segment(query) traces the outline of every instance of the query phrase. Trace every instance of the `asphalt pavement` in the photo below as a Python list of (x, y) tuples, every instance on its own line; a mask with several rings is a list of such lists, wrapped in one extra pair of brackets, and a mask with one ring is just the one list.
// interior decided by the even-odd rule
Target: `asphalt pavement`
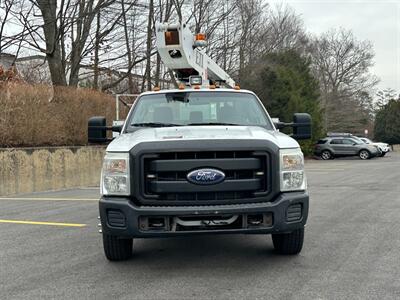
[(400, 153), (390, 153), (386, 157), (362, 161), (358, 159), (337, 159), (329, 161), (309, 160), (306, 165), (311, 201), (303, 251), (298, 256), (281, 256), (274, 252), (270, 236), (256, 235), (226, 235), (165, 239), (146, 239), (134, 241), (134, 257), (126, 262), (111, 263), (105, 259), (97, 226), (98, 204), (98, 188), (90, 188), (21, 195), (0, 199), (0, 299), (235, 299), (400, 299), (400, 227), (397, 219), (400, 215)]

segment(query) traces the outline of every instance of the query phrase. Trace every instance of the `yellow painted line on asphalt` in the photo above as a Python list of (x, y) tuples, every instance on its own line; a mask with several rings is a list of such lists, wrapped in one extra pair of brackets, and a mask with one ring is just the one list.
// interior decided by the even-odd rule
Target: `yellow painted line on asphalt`
[(18, 224), (37, 225), (55, 226), (70, 227), (85, 227), (86, 225), (87, 224), (69, 223), (49, 222), (30, 221), (12, 220), (8, 220), (0, 219), (0, 223)]
[(12, 200), (31, 201), (99, 201), (99, 198), (58, 198), (48, 197), (46, 198), (40, 197), (0, 197), (0, 201), (3, 200)]

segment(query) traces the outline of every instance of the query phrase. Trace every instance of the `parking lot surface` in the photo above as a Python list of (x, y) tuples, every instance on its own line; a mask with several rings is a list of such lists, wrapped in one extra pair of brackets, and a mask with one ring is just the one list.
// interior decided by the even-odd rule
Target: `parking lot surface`
[(303, 250), (299, 256), (281, 256), (274, 252), (270, 236), (256, 235), (233, 235), (203, 236), (184, 238), (134, 240), (134, 257), (127, 262), (111, 263), (105, 259), (97, 226), (98, 204), (98, 188), (91, 188), (21, 195), (0, 199), (0, 299), (104, 299), (108, 298), (119, 299), (295, 299), (400, 299), (400, 233), (398, 221), (400, 213), (400, 153), (389, 153), (386, 157), (362, 161), (358, 159), (338, 159), (327, 161), (309, 160), (306, 164), (311, 203)]

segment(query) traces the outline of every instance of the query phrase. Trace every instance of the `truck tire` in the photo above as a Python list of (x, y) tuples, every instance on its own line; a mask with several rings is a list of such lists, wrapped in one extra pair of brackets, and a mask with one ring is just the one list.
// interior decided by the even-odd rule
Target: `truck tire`
[(133, 245), (133, 239), (125, 239), (119, 238), (116, 236), (109, 235), (105, 234), (103, 234), (103, 242), (104, 252), (107, 259), (111, 261), (120, 261), (129, 259), (132, 255)]
[(290, 233), (284, 234), (272, 234), (272, 238), (273, 244), (275, 249), (278, 253), (288, 255), (292, 255), (300, 253), (302, 249), (304, 237), (304, 227), (300, 229), (298, 229)]
[(321, 158), (324, 160), (328, 160), (333, 158), (333, 157), (332, 153), (328, 150), (325, 150), (321, 152)]
[(361, 150), (359, 153), (359, 158), (363, 160), (369, 159), (371, 156), (369, 151), (364, 149), (365, 150)]

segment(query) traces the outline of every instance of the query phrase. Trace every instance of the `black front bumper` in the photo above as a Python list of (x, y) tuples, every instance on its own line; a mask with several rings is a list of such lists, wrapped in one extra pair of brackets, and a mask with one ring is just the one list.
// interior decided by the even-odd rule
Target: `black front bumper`
[[(273, 201), (267, 202), (227, 205), (181, 206), (138, 206), (132, 202), (129, 198), (119, 197), (102, 197), (99, 204), (100, 214), (103, 233), (127, 238), (148, 237), (162, 237), (201, 234), (232, 233), (266, 234), (271, 233), (282, 233), (289, 232), (303, 227), (306, 223), (308, 215), (309, 201), (309, 195), (305, 192), (291, 192), (289, 193), (281, 193)], [(234, 226), (214, 226), (192, 227), (188, 227), (182, 231), (176, 230), (176, 226), (172, 226), (168, 220), (172, 220), (176, 217), (183, 218), (209, 218), (227, 215), (238, 215), (241, 223)], [(144, 219), (159, 217), (167, 220), (164, 228), (144, 228), (142, 221)], [(261, 216), (271, 216), (268, 222), (257, 225), (247, 224), (248, 217)]]

